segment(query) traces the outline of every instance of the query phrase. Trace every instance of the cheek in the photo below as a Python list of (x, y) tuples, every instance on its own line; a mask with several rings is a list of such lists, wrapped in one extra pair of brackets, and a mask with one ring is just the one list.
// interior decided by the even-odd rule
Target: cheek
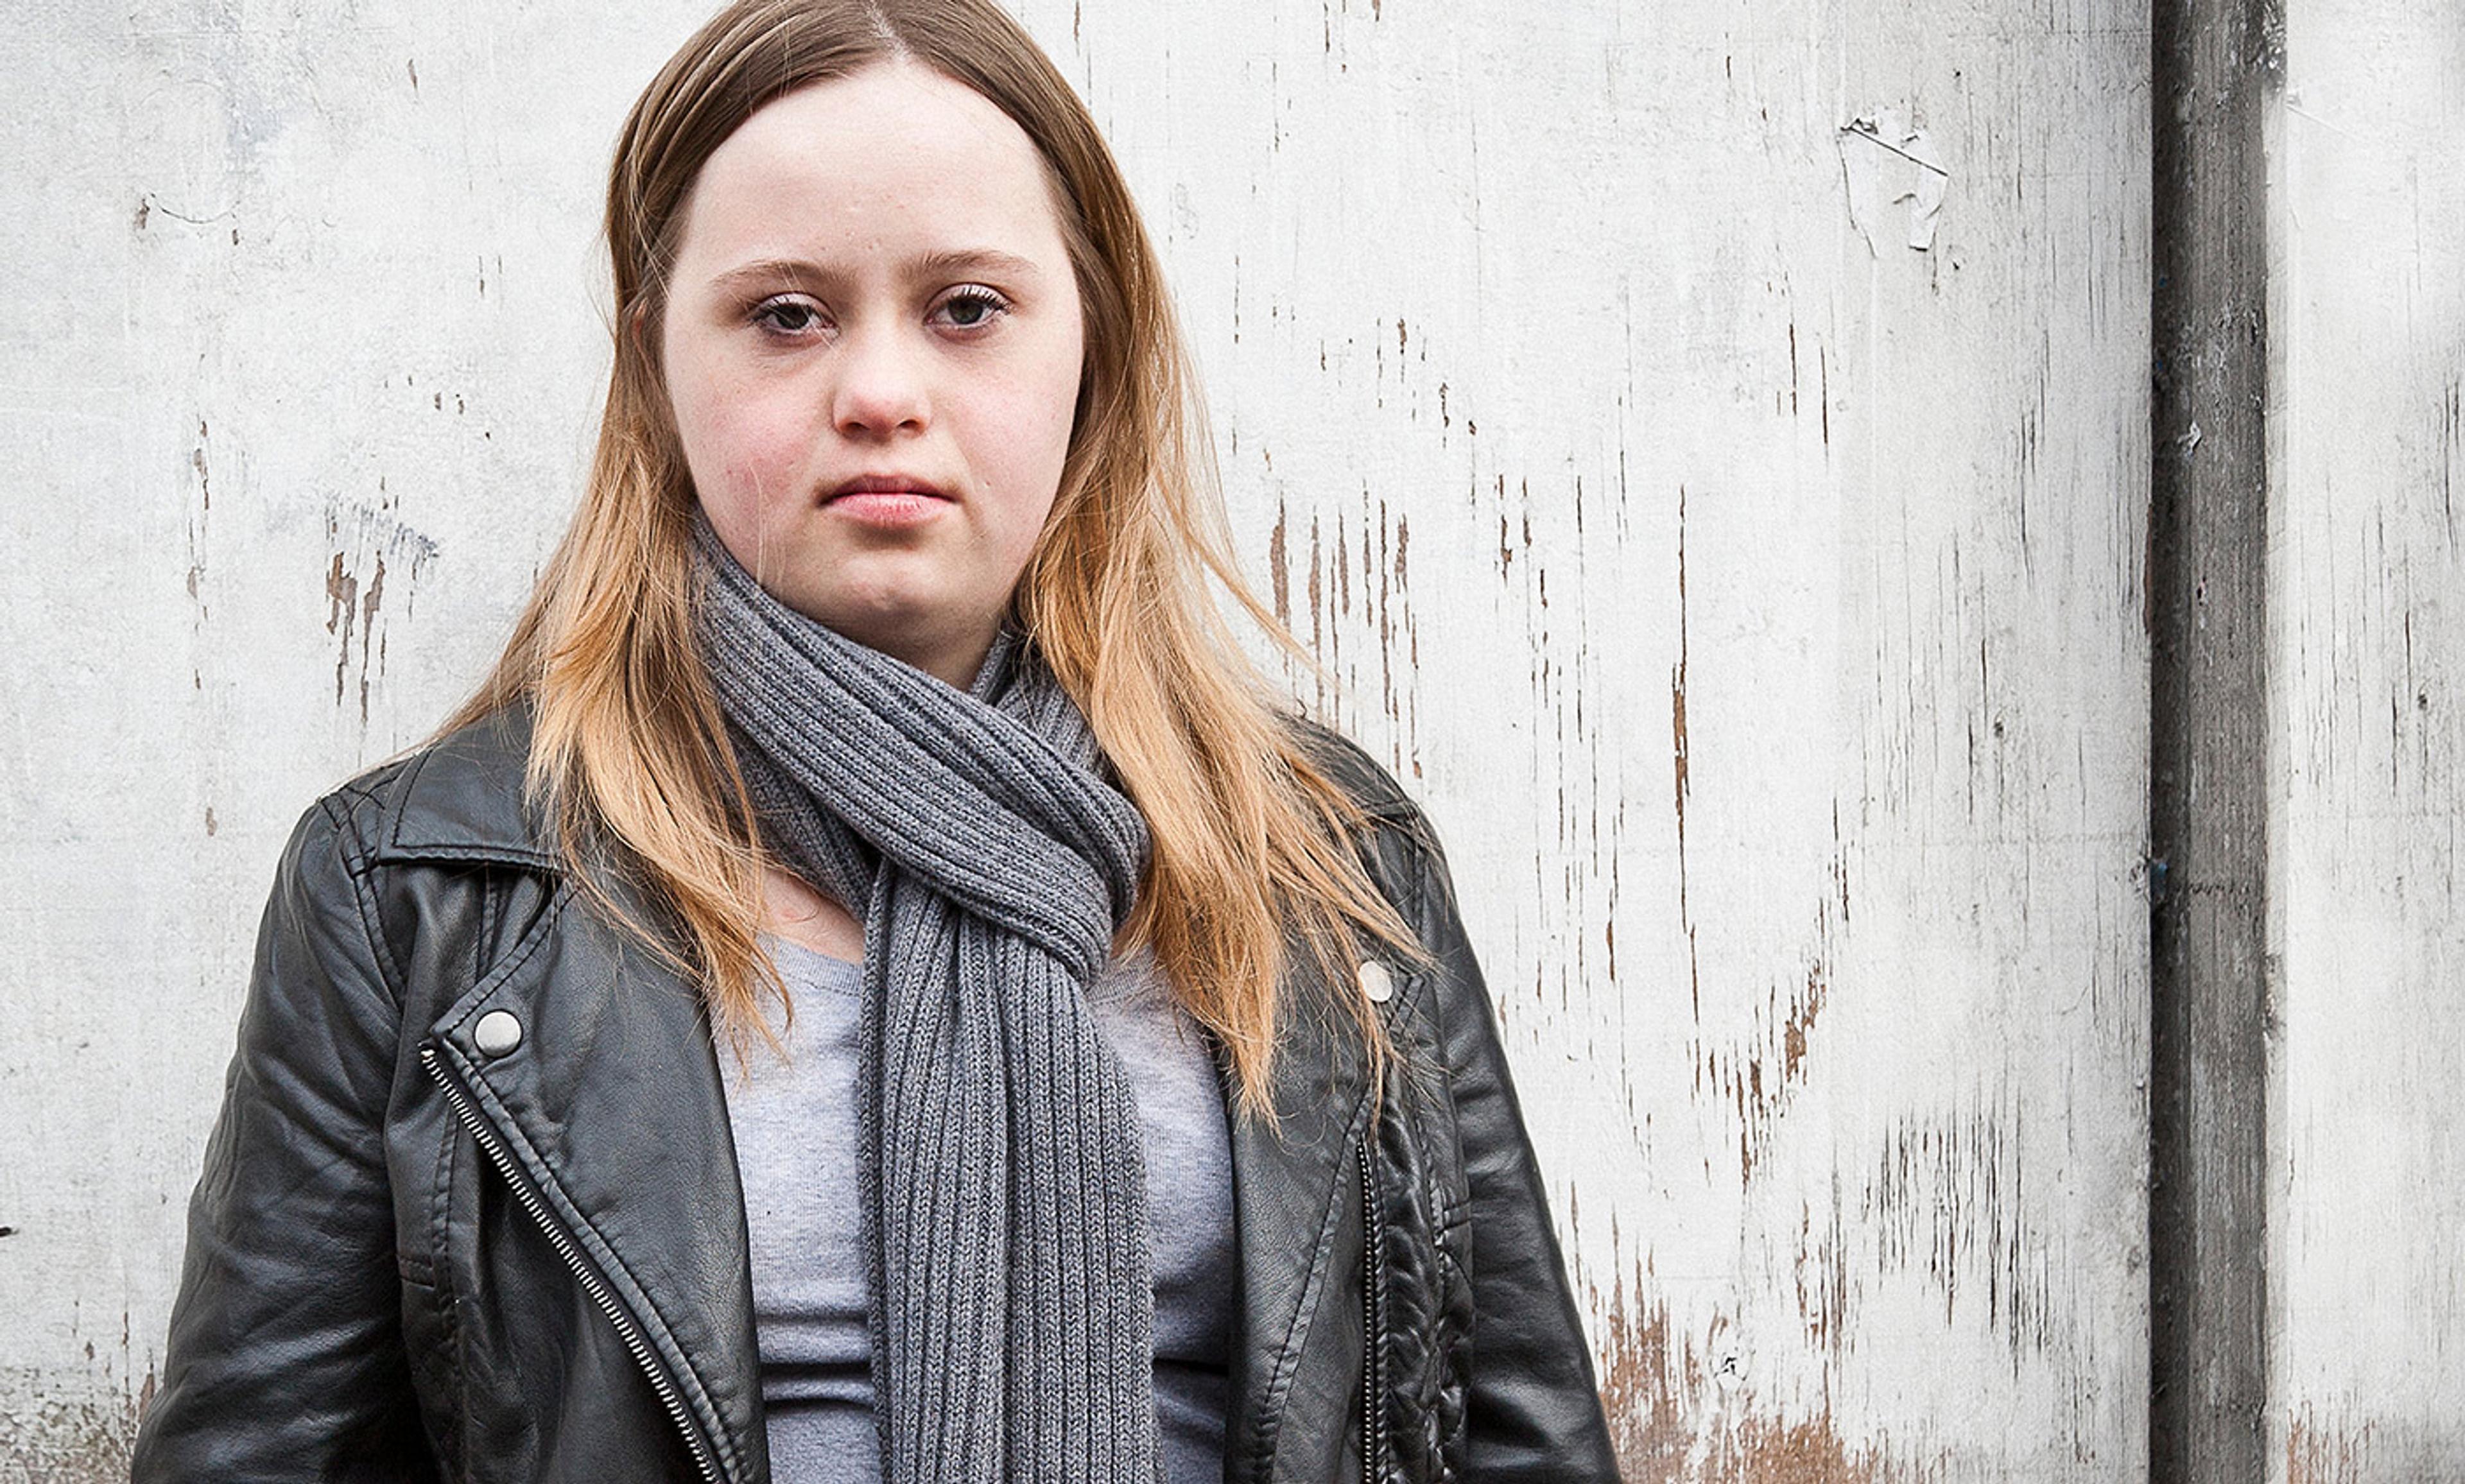
[(988, 428), (994, 471), (992, 485), (997, 521), (994, 538), (1006, 560), (1022, 566), (1030, 556), (1055, 500), (1067, 454), (1071, 425), (1066, 407), (1057, 417), (1044, 407), (1019, 407), (1009, 410), (1009, 415)]
[(795, 497), (811, 438), (806, 413), (792, 398), (763, 394), (762, 388), (699, 377), (679, 387), (671, 400), (678, 434), (697, 494), (717, 523), (724, 516), (736, 521), (758, 520), (769, 507)]
[(1005, 389), (997, 446), (1005, 455), (1014, 524), (1022, 528), (1020, 540), (1033, 542), (1055, 497), (1069, 449), (1078, 388), (1079, 369), (1075, 339), (1065, 346), (1057, 346), (1043, 364), (1026, 368)]

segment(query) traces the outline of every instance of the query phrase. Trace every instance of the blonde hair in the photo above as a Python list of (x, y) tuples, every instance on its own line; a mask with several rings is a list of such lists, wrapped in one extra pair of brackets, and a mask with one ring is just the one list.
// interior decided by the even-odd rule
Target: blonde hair
[[(615, 275), (615, 361), (587, 493), (489, 678), (449, 726), (524, 701), (535, 713), (528, 786), (547, 803), (577, 881), (613, 912), (601, 874), (613, 870), (668, 919), (658, 928), (614, 913), (701, 984), (717, 1024), (741, 1046), (762, 1028), (759, 994), (783, 991), (760, 943), (766, 853), (693, 633), (692, 492), (655, 353), (665, 289), (697, 171), (728, 134), (773, 98), (888, 60), (908, 59), (971, 87), (1015, 121), (1044, 158), (1083, 306), (1085, 356), (1076, 421), (1055, 503), (1012, 601), (1016, 616), (1076, 702), (1153, 833), (1152, 857), (1120, 948), (1149, 947), (1186, 1008), (1222, 1041), (1244, 1108), (1265, 1113), (1287, 962), (1298, 949), (1346, 987), (1357, 934), (1416, 957), (1416, 942), (1354, 853), (1362, 812), (1320, 767), (1233, 639), (1207, 587), (1210, 578), (1277, 644), (1300, 652), (1242, 581), (1232, 559), (1191, 372), (1155, 255), (1118, 167), (1084, 106), (1031, 37), (988, 0), (738, 0), (706, 23), (648, 86), (627, 120), (611, 168), (605, 225)], [(1377, 1063), (1385, 1044), (1362, 996), (1344, 997)]]

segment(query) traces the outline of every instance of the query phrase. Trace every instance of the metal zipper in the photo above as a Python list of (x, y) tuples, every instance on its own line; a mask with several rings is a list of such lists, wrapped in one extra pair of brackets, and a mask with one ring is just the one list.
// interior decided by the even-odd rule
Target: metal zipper
[(1364, 1477), (1366, 1484), (1377, 1484), (1386, 1477), (1387, 1428), (1385, 1402), (1386, 1383), (1386, 1265), (1384, 1217), (1377, 1198), (1369, 1134), (1366, 1131), (1359, 1151), (1365, 1237), (1364, 1294), (1365, 1354), (1363, 1421)]
[(683, 1436), (704, 1484), (721, 1484), (722, 1474), (708, 1442), (635, 1319), (541, 1198), (529, 1177), (440, 1059), (433, 1042), (421, 1046), (420, 1059), (445, 1095), (458, 1120), (468, 1129), (505, 1180), (520, 1205), (528, 1212), (592, 1300), (607, 1316)]

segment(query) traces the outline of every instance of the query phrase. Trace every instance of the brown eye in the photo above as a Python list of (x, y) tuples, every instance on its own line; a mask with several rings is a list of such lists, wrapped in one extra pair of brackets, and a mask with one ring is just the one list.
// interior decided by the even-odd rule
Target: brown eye
[(1009, 309), (1007, 301), (988, 289), (970, 287), (957, 291), (944, 300), (936, 311), (937, 318), (952, 327), (964, 330), (971, 330), (984, 327)]
[(798, 298), (782, 298), (766, 301), (753, 311), (753, 320), (759, 326), (785, 335), (803, 335), (824, 327), (821, 313), (811, 301)]

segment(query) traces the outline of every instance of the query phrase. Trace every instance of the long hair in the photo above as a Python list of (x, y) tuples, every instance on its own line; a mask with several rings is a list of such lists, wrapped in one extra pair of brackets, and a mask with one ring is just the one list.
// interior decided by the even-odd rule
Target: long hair
[[(974, 89), (1014, 120), (1042, 155), (1082, 304), (1085, 350), (1077, 414), (1055, 502), (1013, 598), (1014, 614), (1074, 700), (1153, 833), (1151, 860), (1118, 949), (1150, 948), (1182, 1004), (1223, 1043), (1243, 1108), (1265, 1115), (1286, 965), (1297, 951), (1349, 987), (1353, 946), (1364, 934), (1414, 957), (1415, 940), (1370, 881), (1351, 841), (1361, 813), (1322, 770), (1227, 628), (1210, 581), (1291, 653), (1299, 648), (1243, 583), (1232, 561), (1194, 382), (1155, 255), (1117, 165), (1083, 105), (1044, 54), (991, 0), (737, 0), (710, 20), (657, 75), (629, 115), (612, 164), (604, 224), (614, 268), (614, 363), (587, 493), (492, 674), (449, 727), (520, 701), (534, 711), (528, 789), (545, 805), (577, 882), (703, 986), (717, 1026), (740, 1044), (761, 1028), (760, 994), (785, 992), (758, 940), (767, 857), (695, 638), (690, 483), (657, 358), (658, 327), (695, 176), (721, 142), (772, 99), (886, 61), (910, 60)], [(1343, 1000), (1378, 1063), (1386, 1049), (1373, 1011), (1357, 993)], [(665, 919), (645, 924), (601, 885), (613, 871)]]

